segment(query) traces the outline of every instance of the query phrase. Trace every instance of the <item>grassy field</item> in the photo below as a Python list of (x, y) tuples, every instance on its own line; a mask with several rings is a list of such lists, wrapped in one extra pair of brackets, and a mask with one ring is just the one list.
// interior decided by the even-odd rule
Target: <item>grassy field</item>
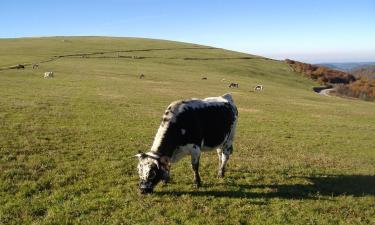
[[(56, 37), (46, 38), (0, 39), (0, 81), (0, 224), (375, 224), (375, 103), (318, 95), (311, 90), (315, 83), (295, 73), (284, 63), (246, 54), (191, 44), (147, 39), (94, 37)], [(202, 188), (196, 190), (192, 185), (193, 175), (190, 168), (190, 159), (186, 158), (172, 166), (172, 177), (170, 185), (158, 185), (153, 195), (140, 195), (138, 191), (137, 159), (132, 157), (138, 150), (147, 151), (150, 147), (164, 111), (171, 101), (194, 97), (218, 96), (231, 91), (239, 110), (239, 121), (234, 150), (224, 179), (216, 179), (217, 163), (216, 152), (202, 154), (201, 165)], [(33, 70), (29, 65), (23, 70), (9, 70), (4, 68), (21, 63), (35, 63), (49, 60)], [(54, 71), (55, 79), (42, 79), (45, 71)], [(264, 84), (265, 91), (253, 92), (255, 84)], [(229, 89), (228, 85), (231, 81), (239, 83), (239, 89)], [(76, 54), (96, 53), (83, 57)], [(145, 74), (145, 79), (138, 78), (141, 73)]]

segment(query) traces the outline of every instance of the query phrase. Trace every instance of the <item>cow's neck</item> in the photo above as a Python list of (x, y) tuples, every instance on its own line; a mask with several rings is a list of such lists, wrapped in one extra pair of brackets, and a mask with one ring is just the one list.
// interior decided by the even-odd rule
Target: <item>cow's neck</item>
[(168, 151), (161, 147), (158, 148), (154, 150), (151, 150), (151, 152), (153, 152), (161, 157), (166, 157), (171, 158), (173, 154), (173, 151)]
[(157, 135), (157, 137), (154, 141), (151, 151), (161, 156), (166, 156), (170, 158), (171, 158), (174, 152), (178, 145), (179, 144), (174, 141), (178, 138), (175, 137), (176, 134), (175, 134), (168, 129), (166, 129), (162, 131), (159, 130), (158, 132), (164, 132), (161, 134)]

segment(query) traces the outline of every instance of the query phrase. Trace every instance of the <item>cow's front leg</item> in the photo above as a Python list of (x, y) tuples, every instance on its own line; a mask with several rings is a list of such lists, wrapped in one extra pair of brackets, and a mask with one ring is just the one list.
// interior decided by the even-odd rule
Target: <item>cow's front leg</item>
[(227, 163), (229, 159), (230, 154), (232, 153), (233, 147), (231, 146), (225, 149), (224, 150), (220, 149), (217, 150), (219, 158), (219, 167), (218, 176), (219, 178), (223, 178), (225, 174), (225, 168)]
[(199, 147), (195, 145), (192, 151), (191, 152), (191, 161), (192, 167), (194, 174), (194, 186), (196, 187), (200, 187), (201, 185), (201, 179), (199, 173), (199, 166), (200, 156), (201, 152)]

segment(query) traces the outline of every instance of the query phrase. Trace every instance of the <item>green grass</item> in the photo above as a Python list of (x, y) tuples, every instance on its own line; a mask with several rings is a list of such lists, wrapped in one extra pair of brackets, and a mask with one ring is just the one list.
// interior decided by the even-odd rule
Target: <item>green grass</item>
[[(40, 64), (40, 68), (33, 70), (29, 66), (24, 70), (1, 70), (0, 76), (0, 224), (298, 224), (375, 224), (375, 107), (374, 103), (318, 95), (310, 90), (316, 84), (294, 73), (283, 63), (241, 53), (184, 43), (146, 39), (94, 37), (56, 37), (48, 38), (0, 39), (0, 68), (22, 63), (36, 63), (58, 55), (99, 52), (108, 53), (86, 57), (67, 57)], [(132, 157), (139, 150), (147, 151), (151, 145), (163, 113), (169, 103), (179, 99), (222, 95), (231, 91), (239, 110), (239, 120), (234, 152), (229, 162), (225, 179), (216, 179), (217, 161), (216, 152), (203, 153), (200, 167), (203, 188), (195, 189), (192, 185), (193, 176), (188, 157), (172, 166), (172, 179), (170, 185), (158, 185), (153, 195), (140, 195), (137, 189), (138, 177), (136, 170), (137, 159)], [(43, 79), (44, 71), (55, 71), (55, 79)], [(264, 84), (264, 92), (253, 92), (252, 88), (257, 84)], [(230, 89), (226, 86), (232, 81), (239, 83), (240, 89)], [(118, 58), (117, 55), (127, 56), (154, 57), (142, 59)], [(151, 49), (170, 48), (166, 50), (129, 52), (135, 49)], [(145, 80), (137, 79), (140, 73), (146, 74)], [(197, 58), (197, 60), (184, 60), (184, 58)], [(209, 77), (206, 81), (200, 77)]]

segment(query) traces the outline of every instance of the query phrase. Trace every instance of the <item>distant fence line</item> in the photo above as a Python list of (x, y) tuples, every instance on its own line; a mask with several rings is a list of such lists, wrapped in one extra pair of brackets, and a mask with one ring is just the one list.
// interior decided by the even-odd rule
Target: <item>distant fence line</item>
[[(212, 49), (211, 50), (217, 49), (221, 48), (209, 47), (185, 47), (183, 48), (161, 48), (139, 49), (126, 50), (104, 51), (100, 52), (82, 53), (59, 55), (52, 56), (52, 57), (45, 60), (40, 61), (36, 63), (27, 63), (19, 64), (17, 65), (29, 66), (33, 64), (51, 62), (63, 58), (73, 57), (92, 58), (118, 58), (141, 59), (149, 59), (153, 58), (168, 59), (191, 60), (231, 60), (240, 59), (244, 60), (253, 59), (258, 59), (271, 60), (271, 59), (260, 57), (209, 57), (205, 58), (197, 57), (163, 57), (141, 56), (124, 56), (118, 55), (117, 57), (111, 56), (100, 56), (94, 57), (97, 55), (101, 55), (115, 53), (143, 52), (152, 51), (161, 51), (180, 50)], [(17, 69), (15, 65), (10, 66), (2, 67), (1, 66), (0, 71), (4, 70)]]

